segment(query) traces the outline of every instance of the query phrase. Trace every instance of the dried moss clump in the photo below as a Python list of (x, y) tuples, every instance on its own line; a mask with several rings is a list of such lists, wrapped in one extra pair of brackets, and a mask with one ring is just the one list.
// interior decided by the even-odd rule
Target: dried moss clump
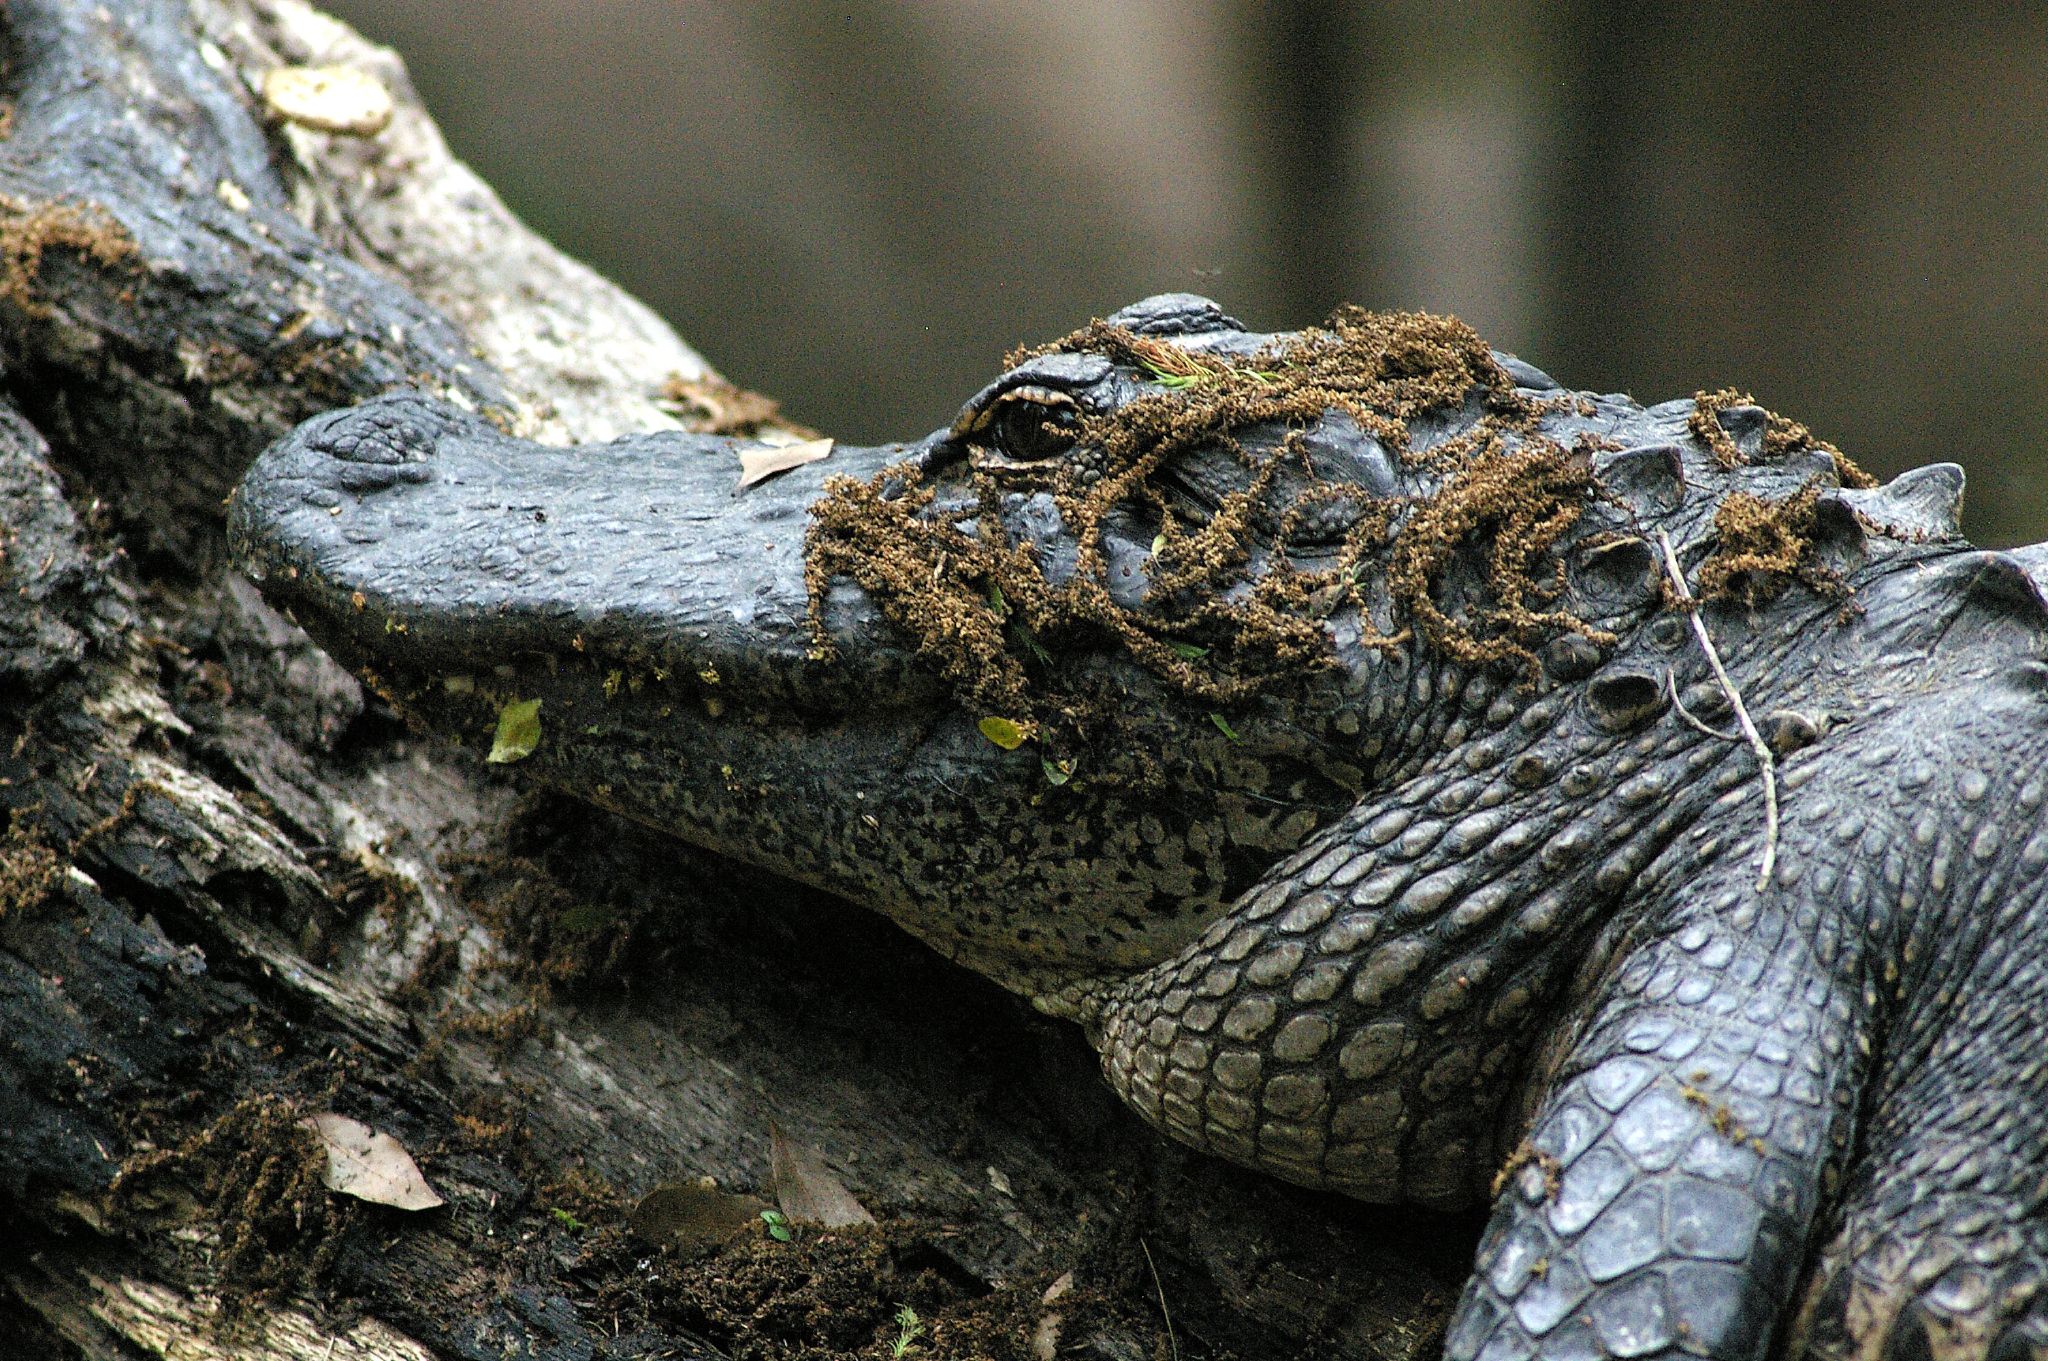
[[(1760, 451), (1765, 461), (1775, 462), (1804, 451), (1820, 451), (1830, 458), (1840, 485), (1853, 488), (1877, 487), (1878, 481), (1835, 446), (1814, 436), (1808, 426), (1766, 409), (1766, 424)], [(1708, 447), (1723, 468), (1732, 469), (1748, 462), (1719, 418), (1722, 412), (1735, 407), (1757, 405), (1752, 395), (1730, 386), (1711, 393), (1695, 393), (1695, 409), (1687, 421), (1692, 434)]]
[(55, 893), (63, 881), (68, 864), (54, 848), (47, 844), (22, 811), (16, 811), (0, 841), (0, 920), (39, 907)]
[(152, 1224), (166, 1199), (165, 1181), (192, 1183), (218, 1226), (220, 1241), (213, 1258), (226, 1317), (235, 1318), (277, 1299), (310, 1291), (324, 1276), (357, 1212), (326, 1190), (323, 1178), (329, 1159), (318, 1137), (300, 1123), (307, 1111), (326, 1107), (338, 1083), (330, 1081), (326, 1092), (306, 1103), (278, 1093), (253, 1093), (172, 1148), (145, 1149), (126, 1158), (110, 1189), (123, 1222), (137, 1232)]
[(54, 248), (72, 251), (107, 269), (129, 261), (138, 253), (134, 239), (102, 209), (59, 200), (30, 206), (0, 196), (0, 299), (14, 304), (29, 318), (41, 320), (53, 315), (53, 308), (38, 296), (39, 277), (44, 254)]
[[(1416, 633), (1463, 660), (1534, 668), (1533, 646), (1561, 630), (1591, 631), (1570, 613), (1550, 607), (1563, 571), (1549, 556), (1594, 492), (1585, 457), (1532, 433), (1544, 406), (1521, 393), (1472, 329), (1449, 317), (1346, 309), (1258, 354), (1231, 356), (1190, 350), (1098, 321), (1048, 346), (1009, 355), (1011, 366), (1047, 352), (1099, 353), (1160, 388), (1101, 416), (1073, 410), (1070, 427), (1044, 426), (1046, 437), (1071, 437), (1067, 456), (973, 467), (974, 509), (936, 508), (936, 491), (916, 468), (901, 464), (866, 482), (836, 477), (816, 507), (807, 545), (807, 576), (818, 655), (830, 655), (820, 613), (830, 580), (843, 576), (860, 585), (972, 709), (1033, 727), (1085, 731), (1115, 705), (1060, 668), (1054, 654), (1110, 643), (1192, 699), (1225, 705), (1294, 681), (1334, 660), (1324, 620), (1340, 607), (1356, 610), (1367, 645), (1398, 647)], [(1343, 413), (1410, 468), (1444, 475), (1427, 497), (1380, 497), (1316, 470), (1304, 433), (1331, 412)], [(1070, 578), (1050, 581), (1031, 546), (1011, 542), (999, 512), (1008, 493), (1049, 492), (1079, 556)], [(1157, 529), (1142, 610), (1113, 598), (1104, 526), (1113, 513)], [(1235, 459), (1243, 481), (1203, 517), (1162, 479), (1178, 459)], [(1482, 417), (1460, 436), (1421, 449), (1410, 439), (1409, 422), (1423, 413), (1460, 407), (1478, 395)], [(1483, 563), (1486, 589), (1448, 607), (1436, 598), (1452, 561)], [(1341, 539), (1318, 545), (1315, 566), (1297, 565), (1311, 525), (1336, 522)], [(1390, 619), (1375, 622), (1364, 582), (1383, 578)], [(1251, 446), (1241, 437), (1256, 425), (1269, 435)]]
[(757, 437), (766, 431), (782, 431), (805, 438), (815, 438), (817, 433), (782, 416), (779, 402), (711, 375), (690, 380), (673, 373), (660, 385), (659, 400), (666, 410), (686, 422), (688, 429), (711, 434)]
[[(1397, 599), (1403, 602), (1426, 636), (1458, 660), (1474, 664), (1505, 663), (1534, 666), (1529, 642), (1576, 630), (1604, 643), (1614, 640), (1564, 609), (1538, 608), (1560, 596), (1565, 584), (1565, 562), (1550, 552), (1576, 522), (1594, 486), (1588, 459), (1552, 444), (1533, 450), (1509, 450), (1497, 435), (1432, 498), (1419, 503), (1395, 547), (1388, 575)], [(1492, 627), (1483, 635), (1443, 612), (1432, 590), (1461, 546), (1479, 538), (1490, 538), (1487, 585), (1492, 601), (1480, 611)], [(1548, 562), (1548, 580), (1538, 575)]]
[(1796, 581), (1825, 596), (1839, 596), (1847, 590), (1839, 574), (1814, 558), (1817, 503), (1823, 487), (1817, 479), (1783, 501), (1772, 502), (1745, 492), (1731, 492), (1719, 505), (1714, 518), (1717, 546), (1699, 568), (1697, 580), (1701, 597), (1731, 599), (1752, 608), (1777, 598)]

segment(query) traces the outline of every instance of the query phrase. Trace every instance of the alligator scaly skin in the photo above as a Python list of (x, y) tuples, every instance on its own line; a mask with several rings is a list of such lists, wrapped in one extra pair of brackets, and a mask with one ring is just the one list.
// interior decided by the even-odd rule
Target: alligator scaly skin
[[(1743, 405), (1708, 411), (1742, 458), (1734, 467), (1700, 440), (1696, 404), (1558, 392), (1540, 371), (1498, 355), (1521, 394), (1548, 403), (1535, 431), (1567, 448), (1581, 437), (1599, 489), (1560, 555), (1571, 609), (1613, 642), (1566, 631), (1542, 647), (1534, 679), (1461, 663), (1426, 643), (1380, 649), (1340, 615), (1326, 625), (1337, 668), (1246, 704), (1226, 723), (1117, 657), (1097, 658), (1148, 718), (1164, 790), (1087, 784), (1050, 798), (1037, 754), (991, 747), (863, 593), (841, 581), (827, 611), (838, 662), (815, 659), (801, 580), (804, 520), (827, 475), (918, 458), (942, 484), (996, 402), (1056, 392), (1096, 410), (1157, 393), (1143, 374), (1088, 355), (1031, 359), (972, 401), (958, 424), (914, 446), (848, 451), (735, 497), (735, 441), (659, 434), (573, 452), (519, 445), (455, 409), (403, 394), (310, 422), (254, 466), (230, 517), (239, 559), (318, 639), (413, 715), (478, 742), (507, 698), (541, 696), (549, 735), (526, 769), (620, 812), (875, 906), (951, 955), (1089, 1027), (1116, 1091), (1171, 1136), (1296, 1182), (1370, 1199), (1494, 1206), (1446, 1351), (1455, 1361), (1640, 1356), (2048, 1357), (2048, 1088), (2047, 549), (1979, 552), (1959, 537), (1960, 470), (1936, 464), (1875, 490), (1844, 489), (1822, 453), (1772, 451), (1765, 412)], [(1715, 513), (1735, 491), (1779, 502), (1817, 485), (1813, 552), (1844, 593), (1794, 588), (1755, 608), (1709, 600), (1699, 614), (1775, 754), (1782, 815), (1765, 884), (1763, 779), (1748, 746), (1701, 729), (1732, 722), (1685, 615), (1666, 607), (1657, 533), (1692, 573), (1716, 547)], [(1407, 466), (1348, 421), (1312, 431), (1320, 458), (1379, 493), (1428, 496), (1450, 473)], [(1192, 349), (1244, 354), (1261, 341), (1200, 298), (1146, 301), (1111, 320)], [(1006, 501), (1003, 524), (1055, 564), (1073, 559), (1046, 501)], [(1151, 526), (1110, 527), (1109, 570), (1145, 574)], [(1420, 443), (1448, 441), (1481, 416), (1477, 398), (1411, 423)], [(1184, 487), (1229, 474), (1223, 463), (1185, 469)]]

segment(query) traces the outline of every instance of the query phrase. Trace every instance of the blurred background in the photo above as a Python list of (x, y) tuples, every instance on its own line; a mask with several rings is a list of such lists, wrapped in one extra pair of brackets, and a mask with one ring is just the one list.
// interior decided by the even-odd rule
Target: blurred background
[(1999, 545), (2048, 537), (2048, 4), (1511, 3), (1309, 3), (1304, 0), (879, 0), (745, 4), (679, 0), (324, 0), (328, 8), (399, 50), (454, 145), (534, 226), (653, 304), (728, 377), (781, 398), (792, 416), (850, 441), (915, 437), (947, 421), (1016, 342), (1045, 340), (1152, 291), (1202, 291), (1262, 330), (1319, 321), (1337, 302), (1453, 312), (1574, 387), (1628, 391), (1647, 402), (1735, 383), (1885, 475), (1941, 458), (1968, 466), (1971, 535)]

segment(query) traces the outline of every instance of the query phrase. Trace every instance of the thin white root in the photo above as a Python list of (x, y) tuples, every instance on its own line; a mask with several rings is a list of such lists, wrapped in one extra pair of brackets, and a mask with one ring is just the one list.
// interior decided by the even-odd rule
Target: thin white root
[(1665, 679), (1667, 695), (1674, 709), (1687, 724), (1705, 735), (1727, 742), (1740, 742), (1744, 740), (1741, 734), (1724, 732), (1706, 723), (1691, 712), (1685, 705), (1678, 692), (1674, 673), (1667, 668)]
[[(1655, 534), (1673, 590), (1688, 618), (1694, 635), (1716, 679), (1733, 710), (1742, 739), (1746, 741), (1759, 761), (1765, 806), (1764, 842), (1757, 883), (1758, 893), (1767, 889), (1775, 867), (1779, 821), (1775, 757), (1751, 719), (1742, 696), (1727, 672), (1710, 637), (1666, 532), (1660, 528)], [(1680, 704), (1679, 711), (1696, 726), (1709, 733), (1714, 731), (1690, 716)], [(1672, 685), (1674, 704), (1676, 700), (1674, 681)]]
[(1153, 1278), (1167, 1334), (1172, 1361), (1180, 1361), (1180, 1355), (1163, 1285), (1148, 1245), (1143, 1238), (1140, 1238), (1140, 1245)]

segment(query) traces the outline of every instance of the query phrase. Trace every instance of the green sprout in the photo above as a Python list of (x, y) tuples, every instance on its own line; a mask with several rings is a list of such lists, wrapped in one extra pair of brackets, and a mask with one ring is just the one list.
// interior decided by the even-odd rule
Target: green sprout
[(1147, 362), (1146, 367), (1150, 381), (1170, 390), (1182, 390), (1197, 385), (1212, 375), (1205, 372), (1178, 373), (1169, 373)]
[(904, 1304), (899, 1306), (893, 1320), (898, 1328), (898, 1336), (890, 1343), (890, 1355), (894, 1361), (900, 1361), (909, 1354), (926, 1331), (926, 1326), (911, 1306)]
[(768, 1236), (776, 1242), (787, 1243), (793, 1241), (793, 1232), (785, 1216), (777, 1210), (769, 1209), (760, 1212), (759, 1218), (767, 1227)]

